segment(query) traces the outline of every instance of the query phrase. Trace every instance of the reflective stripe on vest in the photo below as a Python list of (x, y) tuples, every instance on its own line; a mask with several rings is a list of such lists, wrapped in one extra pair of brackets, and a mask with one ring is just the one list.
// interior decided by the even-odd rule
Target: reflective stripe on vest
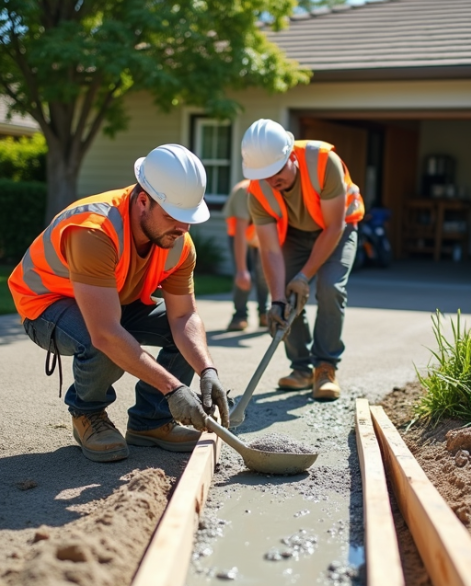
[[(68, 226), (86, 227), (101, 230), (110, 238), (116, 247), (118, 259), (115, 274), (118, 293), (123, 288), (129, 268), (132, 238), (129, 214), (129, 199), (134, 185), (126, 189), (109, 192), (77, 202), (59, 214), (44, 231), (31, 245), (20, 263), (15, 269), (9, 279), (9, 285), (17, 309), (22, 318), (36, 319), (50, 304), (64, 297), (73, 297), (73, 288), (69, 278), (69, 270), (61, 251), (62, 237), (64, 231)], [(191, 236), (187, 233), (176, 240), (173, 249), (163, 249), (155, 246), (152, 252), (140, 297), (141, 302), (148, 304), (153, 303), (151, 295), (162, 281), (179, 267), (188, 256), (191, 245)]]
[[(294, 151), (298, 161), (301, 183), (302, 194), (305, 205), (314, 221), (324, 230), (325, 226), (320, 203), (320, 193), (323, 188), (325, 180), (325, 172), (329, 154), (335, 147), (331, 144), (321, 141), (295, 141)], [(276, 219), (279, 239), (281, 244), (285, 241), (288, 224), (288, 215), (286, 205), (280, 192), (271, 188), (267, 181), (251, 181), (249, 191), (255, 196), (266, 212)], [(364, 205), (359, 189), (352, 181), (347, 168), (342, 160), (346, 193), (345, 222), (350, 223), (356, 223), (362, 219), (364, 214)]]

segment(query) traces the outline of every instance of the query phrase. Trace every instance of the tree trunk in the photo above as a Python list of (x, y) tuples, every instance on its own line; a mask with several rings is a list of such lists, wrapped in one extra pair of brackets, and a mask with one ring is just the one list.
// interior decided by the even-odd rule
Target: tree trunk
[(64, 147), (58, 143), (51, 145), (48, 141), (47, 170), (47, 177), (48, 189), (45, 221), (47, 225), (55, 215), (64, 209), (77, 198), (77, 184), (80, 165), (79, 161), (71, 160), (64, 151)]

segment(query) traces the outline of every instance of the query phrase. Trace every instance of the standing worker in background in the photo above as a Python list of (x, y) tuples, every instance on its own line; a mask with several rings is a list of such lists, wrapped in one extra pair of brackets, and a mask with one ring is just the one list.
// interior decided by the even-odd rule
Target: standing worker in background
[(257, 296), (259, 323), (259, 327), (267, 327), (267, 311), (268, 289), (264, 275), (258, 248), (259, 244), (255, 232), (255, 228), (251, 220), (248, 207), (248, 197), (247, 188), (249, 184), (249, 180), (243, 180), (234, 186), (223, 208), (223, 213), (226, 218), (229, 241), (229, 245), (236, 271), (234, 279), (233, 298), (235, 312), (227, 329), (229, 331), (244, 331), (248, 326), (248, 308), (247, 304), (254, 280)]
[[(269, 329), (272, 337), (278, 326), (284, 327), (290, 310), (287, 299), (295, 293), (297, 316), (284, 340), (286, 353), (291, 363), (292, 372), (279, 380), (279, 388), (290, 390), (312, 388), (314, 399), (335, 400), (340, 396), (340, 388), (336, 378), (336, 369), (344, 349), (342, 333), (347, 296), (346, 285), (354, 261), (357, 244), (357, 223), (364, 216), (364, 205), (358, 188), (352, 181), (345, 165), (334, 151), (333, 145), (319, 141), (295, 141), (292, 134), (272, 120), (260, 119), (249, 127), (242, 140), (243, 175), (251, 181), (249, 187), (249, 209), (258, 235), (263, 266), (272, 298), (272, 304), (268, 314)], [(316, 276), (317, 314), (312, 337), (304, 307), (309, 298), (311, 281)]]
[[(172, 451), (192, 451), (205, 427), (205, 418), (215, 404), (220, 410), (223, 425), (228, 426), (227, 398), (208, 350), (204, 328), (196, 309), (193, 284), (193, 271), (196, 259), (195, 249), (188, 232), (190, 224), (205, 222), (210, 216), (203, 198), (206, 185), (206, 173), (200, 160), (183, 146), (170, 144), (157, 147), (146, 156), (137, 160), (134, 167), (137, 184), (77, 201), (55, 217), (47, 229), (36, 238), (10, 277), (9, 286), (26, 332), (35, 343), (47, 351), (46, 374), (52, 374), (57, 360), (62, 384), (60, 354), (72, 356), (74, 381), (64, 397), (72, 417), (74, 437), (87, 458), (101, 463), (128, 457), (128, 445), (157, 446)], [(128, 410), (128, 428), (125, 439), (107, 416), (106, 409), (117, 398), (113, 385), (125, 371), (137, 377), (135, 405)], [(200, 377), (201, 398), (189, 388), (195, 370)], [(162, 347), (156, 360), (140, 344)], [(153, 294), (160, 287), (164, 298), (156, 303)]]

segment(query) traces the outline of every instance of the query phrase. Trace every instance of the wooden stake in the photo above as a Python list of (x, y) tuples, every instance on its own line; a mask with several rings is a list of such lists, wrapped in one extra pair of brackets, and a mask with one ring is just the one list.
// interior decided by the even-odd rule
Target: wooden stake
[(399, 506), (434, 586), (471, 586), (471, 536), (455, 515), (435, 488), (409, 450), (394, 426), (381, 407), (370, 407), (375, 427)]
[(403, 574), (394, 522), (390, 505), (387, 485), (379, 445), (376, 438), (370, 413), (369, 404), (366, 399), (356, 399), (356, 429), (357, 445), (362, 475), (366, 555), (367, 569), (367, 586), (404, 586), (405, 582)]
[(216, 464), (219, 458), (221, 446), (221, 441), (215, 434), (203, 433), (189, 460), (187, 465), (169, 502), (166, 510), (151, 541), (133, 581), (131, 586), (184, 586), (193, 547), (193, 539), (198, 523), (198, 519), (206, 500)]

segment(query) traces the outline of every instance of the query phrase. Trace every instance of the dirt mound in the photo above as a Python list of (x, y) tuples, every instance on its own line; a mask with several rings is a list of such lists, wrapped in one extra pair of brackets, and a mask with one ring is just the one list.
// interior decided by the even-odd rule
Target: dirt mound
[[(412, 382), (400, 388), (396, 387), (381, 403), (391, 420), (397, 428), (408, 447), (430, 480), (459, 519), (471, 533), (471, 496), (468, 489), (471, 484), (471, 463), (468, 450), (471, 446), (471, 430), (462, 427), (466, 422), (448, 419), (434, 426), (416, 424), (410, 425), (413, 415), (413, 406), (425, 391), (418, 382)], [(394, 503), (400, 548), (404, 566), (406, 584), (424, 586), (430, 584), (424, 568), (408, 530)]]
[(122, 486), (100, 504), (95, 511), (63, 527), (51, 527), (44, 525), (37, 529), (28, 550), (14, 551), (10, 554), (11, 563), (0, 572), (0, 584), (10, 586), (62, 586), (73, 583), (82, 586), (128, 586), (135, 572), (153, 531), (166, 506), (171, 484), (161, 469), (134, 470), (128, 476), (128, 483)]

